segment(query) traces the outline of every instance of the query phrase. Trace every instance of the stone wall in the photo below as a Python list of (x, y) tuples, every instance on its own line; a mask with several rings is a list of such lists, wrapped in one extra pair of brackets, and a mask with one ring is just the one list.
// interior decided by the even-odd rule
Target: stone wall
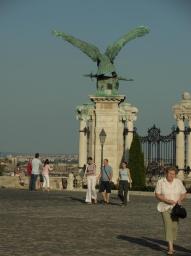
[[(23, 177), (24, 183), (24, 185), (21, 185), (18, 176), (0, 176), (0, 188), (15, 188), (28, 189), (29, 185), (29, 177), (27, 176)], [(55, 190), (61, 190), (63, 189), (62, 182), (62, 178), (60, 177), (50, 177), (50, 189)]]

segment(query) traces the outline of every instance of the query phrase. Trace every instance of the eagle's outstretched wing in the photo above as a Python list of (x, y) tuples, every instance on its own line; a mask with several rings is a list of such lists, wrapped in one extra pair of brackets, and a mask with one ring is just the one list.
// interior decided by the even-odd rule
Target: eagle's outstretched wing
[(92, 44), (85, 42), (74, 37), (63, 32), (58, 32), (54, 30), (52, 33), (57, 37), (61, 37), (62, 38), (66, 41), (70, 43), (78, 48), (92, 59), (94, 62), (98, 61), (98, 60), (101, 55), (101, 54), (98, 48)]
[(109, 58), (113, 63), (113, 61), (118, 54), (122, 48), (127, 43), (131, 40), (135, 39), (135, 38), (143, 36), (148, 33), (149, 33), (149, 29), (145, 27), (141, 26), (132, 30), (126, 34), (124, 35), (118, 40), (113, 44), (107, 47), (105, 54), (109, 57)]

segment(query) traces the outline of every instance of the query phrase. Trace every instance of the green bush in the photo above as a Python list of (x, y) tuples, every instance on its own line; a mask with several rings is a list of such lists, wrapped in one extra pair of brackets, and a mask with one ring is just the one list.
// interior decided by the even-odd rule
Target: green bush
[(129, 167), (131, 171), (131, 173), (133, 184), (132, 190), (138, 189), (139, 190), (144, 190), (146, 181), (145, 169), (144, 164), (144, 156), (142, 151), (141, 150), (141, 146), (139, 138), (139, 136), (135, 133), (134, 132), (133, 139), (129, 153)]
[(0, 176), (3, 176), (5, 167), (1, 165), (0, 166)]

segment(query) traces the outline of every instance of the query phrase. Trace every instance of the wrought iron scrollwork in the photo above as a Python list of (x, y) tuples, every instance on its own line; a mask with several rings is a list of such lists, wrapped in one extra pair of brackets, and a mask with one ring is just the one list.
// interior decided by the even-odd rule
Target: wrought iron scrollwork
[(157, 143), (160, 139), (160, 129), (156, 128), (155, 124), (153, 127), (148, 130), (148, 141), (152, 142), (153, 143)]
[[(160, 129), (153, 125), (154, 126), (149, 129), (148, 130), (148, 134), (145, 136), (139, 136), (142, 147), (142, 150), (144, 154), (145, 167), (146, 167), (148, 177), (149, 176), (154, 176), (158, 173), (159, 177), (160, 175), (161, 177), (162, 169), (163, 171), (165, 166), (172, 165), (176, 166), (176, 136), (181, 132), (183, 132), (185, 137), (185, 157), (187, 154), (187, 137), (191, 132), (191, 128), (189, 127), (185, 127), (184, 130), (181, 130), (177, 127), (173, 126), (172, 129), (171, 133), (167, 135), (161, 135), (160, 133)], [(185, 160), (185, 164), (184, 171), (187, 173), (190, 167), (186, 165), (186, 158)]]
[(161, 176), (163, 171), (164, 171), (164, 166), (169, 165), (175, 165), (176, 161), (176, 136), (177, 130), (174, 126), (171, 133), (167, 135), (161, 135), (160, 131), (161, 130), (154, 125), (149, 129), (148, 128), (148, 132), (146, 136), (139, 136), (141, 142), (142, 148), (143, 154), (144, 152), (144, 157), (147, 175), (149, 176), (153, 176), (157, 175)]

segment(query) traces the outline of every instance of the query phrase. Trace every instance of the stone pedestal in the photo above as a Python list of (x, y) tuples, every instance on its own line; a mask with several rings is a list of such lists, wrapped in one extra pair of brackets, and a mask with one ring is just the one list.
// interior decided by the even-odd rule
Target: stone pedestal
[(106, 140), (103, 147), (103, 158), (107, 158), (109, 162), (113, 169), (113, 182), (116, 183), (118, 178), (119, 172), (119, 167), (122, 160), (128, 160), (128, 154), (131, 144), (133, 137), (134, 124), (133, 123), (136, 119), (137, 109), (127, 102), (124, 102), (126, 96), (122, 95), (110, 95), (113, 93), (106, 93), (105, 91), (105, 95), (100, 95), (90, 96), (90, 98), (93, 103), (89, 104), (84, 104), (81, 106), (77, 107), (77, 117), (80, 122), (79, 154), (79, 168), (81, 169), (87, 162), (87, 157), (92, 157), (97, 166), (96, 171), (98, 175), (100, 173), (101, 165), (101, 147), (100, 140), (99, 136), (102, 129), (104, 129), (106, 136)]
[[(139, 111), (133, 107), (127, 102), (123, 103), (125, 99), (125, 95), (118, 95), (116, 96), (90, 96), (90, 98), (95, 104), (92, 120), (92, 129), (90, 129), (90, 135), (92, 132), (93, 140), (91, 141), (92, 145), (92, 155), (90, 155), (94, 158), (97, 168), (97, 173), (101, 172), (100, 171), (101, 165), (101, 147), (100, 140), (99, 136), (102, 129), (104, 129), (106, 134), (106, 139), (103, 148), (103, 158), (108, 158), (109, 162), (113, 169), (113, 182), (116, 183), (118, 178), (119, 172), (119, 167), (122, 160), (125, 159), (127, 160), (125, 153), (130, 147), (132, 141), (133, 135), (133, 121), (136, 121), (135, 114)], [(128, 128), (128, 132), (126, 136), (124, 136), (124, 131), (126, 123)]]
[[(90, 96), (91, 100), (95, 103), (95, 128), (94, 132), (95, 136), (95, 143), (94, 148), (95, 160), (97, 167), (97, 172), (99, 172), (101, 167), (101, 148), (99, 135), (102, 129), (104, 129), (106, 133), (106, 140), (103, 149), (103, 158), (108, 158), (109, 162), (113, 169), (113, 181), (116, 182), (118, 175), (119, 167), (119, 163), (121, 159), (118, 159), (118, 153), (121, 145), (118, 145), (118, 140), (120, 140), (118, 132), (119, 126), (119, 112), (118, 110), (120, 102), (124, 100), (126, 96), (104, 97), (100, 97)], [(124, 134), (119, 135), (122, 137)]]

